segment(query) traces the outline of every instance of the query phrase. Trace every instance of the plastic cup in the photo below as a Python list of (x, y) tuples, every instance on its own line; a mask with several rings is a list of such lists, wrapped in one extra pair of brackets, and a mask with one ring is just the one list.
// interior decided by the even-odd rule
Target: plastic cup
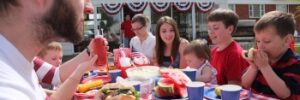
[(241, 86), (235, 85), (222, 85), (221, 87), (220, 85), (221, 92), (221, 96), (222, 100), (239, 100), (240, 96), (240, 91), (242, 90)]
[(192, 68), (189, 68), (181, 70), (193, 81), (197, 80), (196, 79), (196, 72), (197, 70)]
[(161, 78), (160, 76), (156, 76), (151, 78), (154, 80), (154, 86), (157, 86), (157, 84)]
[(205, 83), (201, 82), (191, 82), (187, 84), (188, 99), (189, 100), (203, 100), (204, 90)]
[(149, 100), (149, 98), (151, 98), (152, 91), (154, 87), (153, 84), (154, 86), (153, 82), (153, 78), (152, 80), (151, 78), (147, 80), (142, 82), (140, 85), (140, 95), (142, 99)]
[(135, 81), (131, 83), (134, 87), (136, 91), (140, 92), (141, 82), (137, 81)]
[(111, 83), (115, 83), (116, 82), (116, 78), (119, 76), (121, 76), (121, 70), (110, 70), (109, 73), (111, 77)]

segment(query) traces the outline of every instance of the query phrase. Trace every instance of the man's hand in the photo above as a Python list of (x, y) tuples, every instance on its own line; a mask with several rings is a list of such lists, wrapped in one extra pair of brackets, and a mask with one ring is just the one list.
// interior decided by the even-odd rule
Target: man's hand
[[(88, 47), (90, 51), (90, 54), (91, 56), (95, 55), (94, 48), (93, 50), (95, 42), (94, 39), (92, 39), (89, 44)], [(106, 38), (103, 38), (106, 46), (107, 46), (107, 51), (109, 49), (108, 42)]]
[(79, 64), (77, 69), (81, 70), (83, 73), (87, 71), (93, 70), (98, 68), (96, 67), (95, 63), (98, 57), (99, 56), (95, 55), (92, 57), (90, 55), (90, 59), (86, 61)]

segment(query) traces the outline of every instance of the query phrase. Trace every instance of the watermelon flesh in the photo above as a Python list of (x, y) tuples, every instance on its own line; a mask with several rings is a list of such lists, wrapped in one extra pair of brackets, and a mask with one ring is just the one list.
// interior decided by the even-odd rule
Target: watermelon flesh
[(155, 88), (155, 92), (156, 96), (160, 97), (169, 98), (183, 98), (187, 97), (187, 89), (186, 84), (191, 81), (182, 71), (174, 69), (162, 69), (164, 70), (160, 70), (161, 77), (164, 77), (158, 82), (158, 86)]
[(175, 86), (175, 92), (176, 90), (175, 95), (179, 95), (177, 96), (184, 98), (188, 96), (187, 91), (187, 87), (185, 86)]
[(173, 84), (172, 80), (165, 78), (163, 78), (159, 80), (156, 88), (155, 89), (156, 96), (161, 97), (167, 97), (172, 96), (176, 93), (173, 92), (175, 91), (174, 88), (174, 82)]

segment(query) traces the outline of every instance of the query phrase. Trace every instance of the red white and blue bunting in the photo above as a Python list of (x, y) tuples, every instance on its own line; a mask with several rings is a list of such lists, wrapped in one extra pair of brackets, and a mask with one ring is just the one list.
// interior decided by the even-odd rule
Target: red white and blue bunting
[(155, 10), (157, 12), (164, 12), (170, 7), (170, 3), (166, 2), (151, 2), (153, 3), (149, 3), (151, 4), (151, 8)]
[(188, 2), (176, 2), (175, 1), (174, 6), (177, 10), (185, 12), (186, 11), (190, 10), (193, 4), (194, 3)]
[(148, 3), (146, 2), (134, 2), (132, 3), (127, 3), (127, 5), (131, 11), (136, 12), (142, 12), (146, 7)]
[[(176, 9), (180, 11), (185, 12), (191, 9), (192, 5), (195, 4), (195, 5), (201, 12), (205, 12), (204, 13), (209, 11), (214, 7), (215, 3), (213, 2), (194, 2), (196, 3), (190, 2), (176, 2), (172, 3), (168, 2), (149, 2), (151, 6), (152, 10), (154, 10), (156, 12), (163, 12), (167, 11), (170, 6), (171, 5), (173, 4)], [(123, 4), (121, 3), (117, 3), (115, 4), (102, 4), (102, 8), (103, 8), (105, 12), (111, 15), (113, 15), (119, 13), (123, 6)], [(127, 3), (127, 5), (131, 11), (136, 12), (142, 12), (147, 7), (148, 3), (148, 2), (143, 1), (145, 2), (137, 2)]]
[(113, 15), (119, 13), (119, 12), (123, 6), (123, 4), (119, 3), (115, 4), (102, 4), (102, 8), (106, 11), (105, 12), (111, 15)]
[(202, 12), (207, 12), (211, 10), (214, 6), (214, 2), (197, 2), (195, 3), (197, 8)]

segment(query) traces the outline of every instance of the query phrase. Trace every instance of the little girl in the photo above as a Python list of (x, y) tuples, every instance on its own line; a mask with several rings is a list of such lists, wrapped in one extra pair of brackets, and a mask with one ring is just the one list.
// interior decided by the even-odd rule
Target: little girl
[(184, 51), (184, 57), (188, 66), (192, 68), (197, 69), (196, 76), (196, 81), (199, 81), (207, 83), (216, 84), (217, 81), (216, 80), (217, 71), (216, 70), (209, 62), (209, 61), (211, 57), (210, 53), (210, 49), (207, 44), (206, 40), (198, 39), (193, 41), (192, 41)]

